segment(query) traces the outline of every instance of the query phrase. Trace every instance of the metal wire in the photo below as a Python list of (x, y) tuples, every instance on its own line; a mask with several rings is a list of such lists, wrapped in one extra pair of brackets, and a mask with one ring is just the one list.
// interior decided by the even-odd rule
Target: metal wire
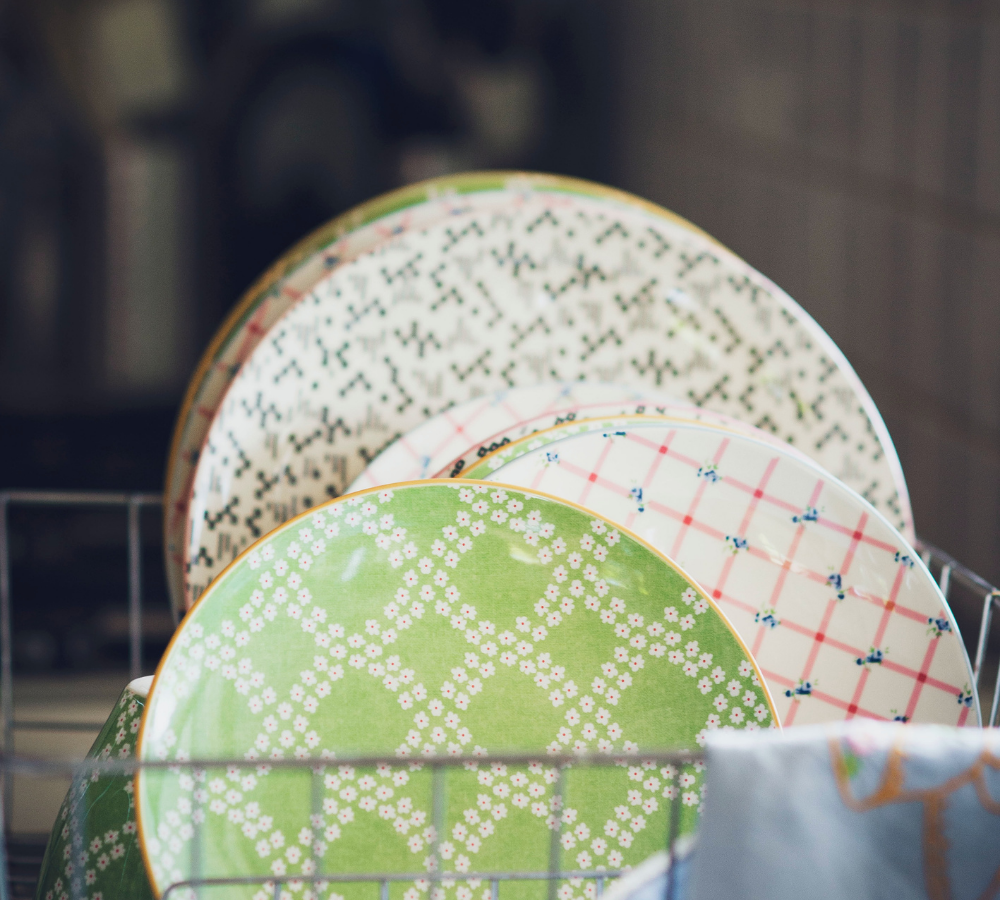
[[(928, 569), (932, 564), (940, 567), (939, 586), (946, 599), (950, 602), (953, 583), (957, 582), (970, 591), (984, 597), (973, 667), (973, 691), (979, 696), (982, 670), (987, 654), (990, 637), (990, 628), (994, 610), (1000, 607), (1000, 589), (992, 584), (939, 548), (919, 538), (914, 543)], [(988, 715), (984, 715), (984, 727), (996, 727), (1000, 716), (1000, 668), (998, 668), (997, 677)]]
[[(0, 735), (3, 753), (13, 751), (14, 710), (13, 681), (11, 599), (8, 521), (9, 495), (0, 494)], [(10, 781), (4, 777), (0, 794), (0, 803), (5, 810), (10, 809), (12, 800)]]
[[(465, 756), (421, 757), (403, 758), (393, 755), (338, 757), (334, 760), (281, 758), (265, 760), (269, 769), (310, 770), (314, 768), (345, 765), (357, 768), (398, 767), (405, 765), (418, 764), (433, 771), (446, 771), (474, 764), (482, 765), (496, 763), (511, 766), (526, 766), (533, 763), (541, 763), (551, 768), (566, 767), (609, 767), (620, 766), (636, 760), (649, 761), (659, 764), (681, 766), (704, 762), (704, 754), (700, 751), (677, 749), (606, 753), (586, 752), (570, 754), (551, 754), (547, 752), (492, 754), (488, 757)], [(249, 763), (245, 757), (222, 757), (187, 760), (140, 760), (135, 758), (115, 759), (90, 758), (70, 760), (36, 758), (0, 753), (0, 769), (30, 777), (82, 774), (101, 777), (129, 775), (141, 770), (216, 769), (233, 766), (246, 767)], [(442, 817), (444, 813), (444, 793), (442, 789)]]
[[(162, 498), (159, 494), (94, 491), (42, 491), (0, 490), (0, 737), (4, 754), (12, 753), (14, 745), (14, 733), (19, 730), (75, 731), (88, 730), (98, 731), (103, 723), (90, 728), (87, 723), (70, 723), (46, 720), (19, 721), (14, 719), (14, 686), (12, 642), (12, 597), (10, 571), (9, 510), (11, 506), (70, 507), (126, 507), (127, 513), (129, 652), (129, 668), (132, 679), (142, 675), (142, 605), (140, 512), (144, 506), (162, 506)], [(12, 809), (12, 784), (8, 774), (4, 773), (0, 801), (5, 809)]]
[[(479, 757), (435, 757), (403, 760), (395, 756), (346, 757), (328, 761), (313, 759), (283, 759), (267, 761), (270, 768), (308, 772), (313, 779), (324, 765), (348, 765), (360, 769), (418, 763), (432, 770), (433, 807), (436, 833), (430, 875), (432, 898), (435, 884), (446, 877), (450, 881), (489, 881), (493, 900), (499, 900), (499, 887), (502, 882), (523, 881), (547, 881), (552, 897), (559, 881), (578, 878), (596, 881), (599, 897), (605, 881), (621, 876), (618, 870), (561, 869), (557, 826), (553, 830), (548, 867), (543, 870), (511, 870), (442, 873), (436, 847), (445, 826), (447, 774), (473, 764), (500, 764), (514, 767), (544, 762), (546, 766), (558, 768), (560, 774), (555, 786), (551, 813), (558, 819), (565, 800), (565, 771), (574, 766), (616, 767), (637, 759), (680, 768), (703, 760), (703, 753), (685, 750), (620, 754), (496, 754), (486, 759)], [(207, 770), (247, 765), (244, 757), (189, 760), (87, 759), (75, 761), (25, 758), (7, 754), (0, 755), (0, 768), (6, 776), (15, 774), (37, 778), (71, 774), (73, 797), (82, 796), (82, 787), (94, 777), (127, 776), (142, 770)], [(280, 888), (291, 880), (303, 883), (379, 883), (381, 900), (388, 898), (389, 884), (428, 879), (428, 872), (389, 873), (383, 872), (316, 873), (312, 875), (207, 877), (200, 874), (201, 865), (198, 828), (192, 840), (192, 877), (169, 885), (161, 897), (166, 900), (179, 890), (243, 885), (274, 886), (274, 896), (280, 896)], [(681, 792), (669, 802), (666, 845), (671, 854), (679, 831)], [(84, 847), (85, 814), (70, 816), (72, 858), (78, 858)], [(10, 898), (10, 883), (6, 858), (0, 841), (0, 900)], [(83, 899), (82, 867), (76, 865), (71, 883), (72, 898)], [(674, 882), (670, 878), (665, 900), (674, 899)], [(3, 810), (0, 806), (0, 828), (4, 825)]]
[(129, 596), (128, 614), (129, 618), (129, 643), (130, 679), (136, 679), (142, 675), (142, 613), (141, 590), (141, 549), (140, 516), (142, 501), (134, 494), (128, 500), (128, 548)]

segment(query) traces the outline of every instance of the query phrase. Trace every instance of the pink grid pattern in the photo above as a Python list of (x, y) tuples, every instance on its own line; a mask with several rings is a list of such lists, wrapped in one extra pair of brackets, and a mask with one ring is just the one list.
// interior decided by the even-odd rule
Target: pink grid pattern
[[(730, 430), (740, 431), (776, 445), (807, 461), (808, 456), (779, 438), (733, 417), (686, 403), (656, 399), (651, 397), (627, 410), (607, 404), (584, 404), (572, 409), (554, 410), (563, 421), (568, 413), (576, 413), (575, 418), (577, 422), (587, 418), (601, 418), (629, 414), (678, 418), (726, 428)], [(490, 446), (499, 446), (502, 441), (514, 442), (533, 433), (550, 429), (560, 424), (551, 413), (522, 420), (478, 440), (437, 470), (432, 477), (439, 478), (450, 477), (460, 462), (464, 471), (481, 461), (480, 451)]]
[(577, 412), (579, 416), (625, 413), (655, 403), (664, 404), (668, 402), (654, 394), (645, 395), (633, 388), (606, 384), (596, 385), (551, 383), (515, 389), (474, 399), (445, 410), (401, 437), (377, 457), (352, 484), (348, 490), (354, 491), (389, 483), (438, 476), (439, 470), (452, 468), (446, 462), (460, 458), (491, 442), (494, 437), (519, 428), (524, 421), (540, 422), (542, 428), (555, 424), (555, 419)]
[[(515, 459), (489, 476), (494, 480), (548, 492), (587, 506), (641, 534), (657, 514), (656, 546), (685, 567), (729, 616), (758, 659), (773, 694), (783, 724), (862, 717), (975, 724), (971, 709), (957, 698), (968, 693), (968, 659), (954, 630), (937, 636), (928, 629), (928, 619), (950, 615), (927, 571), (906, 561), (916, 555), (890, 527), (861, 500), (814, 468), (759, 443), (697, 427), (643, 426), (629, 429), (624, 438), (594, 433), (569, 437)], [(745, 550), (731, 553), (726, 536), (765, 535), (772, 544), (767, 550), (755, 538)], [(848, 585), (852, 578), (878, 582), (879, 576), (888, 587), (884, 593)], [(839, 600), (828, 579), (833, 572), (841, 576), (847, 600)], [(886, 650), (880, 663), (860, 665), (872, 647)], [(767, 609), (781, 620), (775, 628), (753, 620)], [(724, 489), (726, 504), (704, 508), (705, 498)], [(646, 512), (639, 512), (631, 492), (634, 487), (642, 487)], [(694, 474), (715, 464), (719, 481)], [(546, 451), (559, 453), (559, 463), (542, 465)], [(824, 572), (814, 564), (817, 557), (837, 563)], [(816, 597), (809, 584), (830, 589), (828, 598)], [(797, 686), (814, 681), (807, 696), (794, 695)], [(628, 472), (643, 473), (641, 480), (625, 483)], [(752, 482), (739, 477), (750, 470), (760, 473)], [(804, 510), (820, 508), (810, 521), (802, 517)], [(775, 552), (780, 537), (787, 550)], [(764, 564), (750, 568), (743, 560)]]

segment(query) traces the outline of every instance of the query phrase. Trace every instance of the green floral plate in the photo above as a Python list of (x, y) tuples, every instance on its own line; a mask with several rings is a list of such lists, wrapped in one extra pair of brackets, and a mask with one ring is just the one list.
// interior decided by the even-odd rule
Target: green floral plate
[[(212, 888), (211, 897), (273, 897), (275, 886), (290, 898), (343, 897), (373, 900), (378, 888), (370, 883), (324, 883), (323, 875), (339, 873), (421, 873), (440, 863), (443, 878), (433, 897), (476, 900), (490, 888), (463, 874), (517, 869), (545, 870), (555, 840), (563, 870), (609, 870), (635, 864), (663, 846), (669, 802), (680, 799), (682, 832), (693, 829), (702, 797), (701, 767), (679, 771), (641, 759), (643, 750), (696, 746), (711, 727), (770, 728), (773, 710), (749, 653), (717, 608), (683, 572), (644, 542), (578, 506), (495, 484), (426, 481), (373, 489), (331, 502), (285, 524), (237, 558), (188, 613), (159, 667), (137, 749), (141, 760), (242, 760), (231, 766), (144, 770), (137, 779), (140, 837), (156, 893), (189, 878), (258, 877), (258, 883)], [(429, 756), (482, 757), (448, 771), (441, 834), (435, 833)], [(619, 767), (572, 766), (561, 780), (545, 754), (586, 751), (622, 753)], [(419, 900), (431, 884), (423, 877), (390, 885), (391, 896)], [(544, 883), (516, 882), (504, 886), (504, 899), (545, 897)], [(363, 769), (335, 761), (363, 755), (396, 756), (398, 764)], [(538, 752), (539, 762), (519, 767), (490, 762), (491, 755)], [(562, 900), (595, 896), (595, 884), (575, 880), (560, 887)], [(273, 766), (280, 759), (318, 761), (300, 769)]]
[[(144, 900), (153, 896), (138, 845), (132, 775), (90, 777), (74, 783), (60, 809), (44, 856), (36, 894), (37, 900), (69, 900), (72, 896), (90, 900), (114, 900), (118, 898)], [(152, 678), (135, 679), (127, 686), (88, 754), (88, 758), (104, 760), (127, 759), (134, 755), (143, 709)]]

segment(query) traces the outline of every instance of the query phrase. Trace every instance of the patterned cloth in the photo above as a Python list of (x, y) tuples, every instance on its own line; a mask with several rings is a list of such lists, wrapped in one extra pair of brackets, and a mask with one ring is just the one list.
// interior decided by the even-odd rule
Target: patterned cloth
[(692, 874), (691, 900), (761, 900), (859, 898), (961, 900), (996, 897), (1000, 892), (1000, 732), (853, 721), (751, 736), (736, 732), (716, 732), (709, 738), (707, 797)]

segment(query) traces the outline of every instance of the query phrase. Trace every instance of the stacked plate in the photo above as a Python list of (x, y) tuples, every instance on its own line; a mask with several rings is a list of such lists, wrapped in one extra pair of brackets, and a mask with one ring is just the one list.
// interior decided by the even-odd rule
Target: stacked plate
[[(173, 602), (184, 619), (161, 665), (144, 712), (138, 757), (179, 763), (142, 772), (135, 787), (139, 838), (155, 894), (190, 878), (256, 877), (258, 883), (227, 888), (234, 896), (335, 896), (321, 876), (347, 872), (440, 872), (434, 896), (468, 900), (485, 889), (469, 872), (546, 869), (553, 849), (563, 870), (598, 871), (632, 866), (659, 849), (671, 805), (680, 803), (682, 832), (694, 829), (703, 794), (702, 767), (656, 766), (641, 751), (700, 745), (715, 728), (757, 729), (862, 717), (970, 725), (980, 722), (969, 663), (948, 605), (915, 552), (906, 487), (893, 446), (873, 402), (835, 344), (791, 298), (711, 238), (664, 210), (608, 188), (549, 176), (491, 173), (433, 181), (372, 202), (313, 236), (265, 276), (224, 326), (192, 382), (179, 422), (168, 471), (167, 558)], [(428, 757), (473, 757), (450, 781), (436, 831)], [(553, 769), (549, 754), (618, 754), (620, 766)], [(575, 879), (560, 887), (560, 898), (595, 897), (595, 883)], [(491, 754), (538, 754), (524, 767), (489, 762)], [(419, 877), (390, 891), (414, 900), (430, 887)], [(335, 761), (360, 755), (398, 759), (366, 769)], [(369, 896), (370, 886), (335, 884), (338, 896)], [(186, 764), (206, 758), (243, 761), (217, 770)], [(275, 764), (288, 759), (317, 759), (309, 771)], [(534, 897), (548, 888), (528, 883), (509, 890)]]

